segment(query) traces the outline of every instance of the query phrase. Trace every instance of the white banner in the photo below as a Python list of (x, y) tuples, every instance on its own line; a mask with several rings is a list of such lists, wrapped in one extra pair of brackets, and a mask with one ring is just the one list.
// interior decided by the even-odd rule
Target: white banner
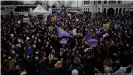
[(23, 18), (23, 22), (25, 23), (29, 23), (30, 19), (29, 21), (29, 18)]
[(78, 29), (73, 29), (72, 32), (73, 35), (77, 35), (76, 30)]

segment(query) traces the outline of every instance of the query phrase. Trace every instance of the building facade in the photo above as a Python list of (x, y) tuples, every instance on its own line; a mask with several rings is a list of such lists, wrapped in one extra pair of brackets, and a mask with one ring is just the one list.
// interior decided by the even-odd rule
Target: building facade
[[(18, 14), (22, 14), (32, 12), (30, 11), (35, 10), (33, 9), (37, 7), (37, 5), (1, 5), (1, 14), (7, 14), (11, 12), (12, 12), (17, 15)], [(42, 5), (43, 8), (47, 9), (46, 6), (47, 5)]]
[[(131, 13), (129, 12), (133, 11), (133, 1), (114, 1), (116, 0), (112, 1), (105, 1), (107, 0), (103, 1), (99, 1), (101, 0), (95, 1), (86, 0), (80, 1), (82, 0), (78, 1), (80, 0), (75, 1), (77, 0), (73, 1), (69, 8), (71, 7), (71, 9), (80, 10), (83, 12), (90, 12), (95, 13), (97, 12), (106, 13), (121, 14), (123, 11)], [(33, 4), (31, 5), (1, 5), (1, 13), (4, 14), (10, 12), (14, 12), (15, 14), (17, 13), (30, 12), (30, 8), (34, 9), (37, 5), (33, 5)], [(49, 2), (46, 2), (48, 5), (53, 6), (51, 5), (56, 4), (56, 7), (59, 9), (61, 9), (61, 7), (58, 2), (54, 2), (51, 4), (50, 4), (51, 2), (47, 1)], [(47, 4), (46, 6), (45, 3), (41, 6), (48, 10), (47, 8)]]
[(82, 4), (81, 8), (82, 6), (82, 11), (85, 12), (90, 12), (94, 13), (97, 12), (106, 13), (121, 14), (123, 11), (128, 12), (132, 11), (131, 8), (132, 10), (131, 5), (132, 7), (133, 5), (132, 5), (133, 1), (99, 1), (101, 0), (97, 1), (93, 1), (85, 0), (83, 2), (82, 0)]

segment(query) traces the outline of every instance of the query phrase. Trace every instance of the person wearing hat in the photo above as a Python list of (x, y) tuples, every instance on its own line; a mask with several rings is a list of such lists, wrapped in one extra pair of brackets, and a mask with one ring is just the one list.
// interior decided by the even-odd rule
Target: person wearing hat
[(78, 70), (74, 69), (71, 74), (72, 75), (79, 75), (79, 74)]
[(104, 61), (104, 71), (105, 73), (109, 73), (113, 72), (112, 67), (112, 59), (108, 58), (107, 57)]
[(53, 66), (56, 68), (61, 68), (63, 64), (63, 62), (61, 61), (57, 61), (57, 63)]
[(75, 57), (74, 62), (73, 69), (77, 69), (79, 73), (79, 75), (83, 75), (84, 74), (83, 69), (81, 65), (81, 59), (79, 57)]
[(56, 61), (58, 62), (54, 65), (55, 69), (55, 75), (67, 75), (66, 67), (65, 69), (62, 65), (64, 64), (63, 63), (60, 59), (59, 61)]
[(119, 69), (120, 70), (118, 70), (114, 73), (120, 75), (125, 75), (127, 73), (127, 69), (131, 66), (129, 64), (127, 67), (127, 63), (126, 65), (124, 61), (123, 60), (122, 65)]

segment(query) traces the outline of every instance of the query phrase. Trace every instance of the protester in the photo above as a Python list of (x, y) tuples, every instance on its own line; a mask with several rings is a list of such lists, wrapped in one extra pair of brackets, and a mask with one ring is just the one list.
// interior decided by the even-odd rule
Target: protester
[(133, 63), (132, 61), (131, 68), (131, 72), (128, 74), (131, 75), (133, 74)]
[[(117, 73), (121, 75), (123, 75), (127, 73), (132, 73), (132, 71), (127, 72), (127, 67), (131, 63), (133, 55), (133, 22), (131, 17), (129, 17), (128, 13), (127, 15), (122, 17), (122, 15), (114, 15), (110, 16), (106, 14), (98, 13), (92, 13), (84, 14), (86, 13), (81, 14), (66, 12), (68, 13), (63, 14), (63, 12), (62, 12), (55, 14), (51, 14), (48, 18), (41, 15), (39, 16), (32, 16), (32, 15), (25, 17), (22, 15), (2, 15), (1, 26), (1, 51), (2, 55), (1, 59), (3, 60), (1, 64), (2, 64), (2, 74), (5, 75), (90, 75), (88, 74), (93, 75), (96, 73), (113, 73), (111, 72)], [(54, 19), (51, 19), (53, 15)]]
[(112, 64), (113, 64), (111, 59), (109, 58), (108, 58), (104, 60), (104, 71), (105, 73), (109, 73), (113, 72), (112, 68)]

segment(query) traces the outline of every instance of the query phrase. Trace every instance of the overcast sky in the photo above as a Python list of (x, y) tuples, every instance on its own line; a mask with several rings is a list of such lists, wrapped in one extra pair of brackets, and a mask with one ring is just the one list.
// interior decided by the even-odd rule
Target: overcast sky
[[(80, 6), (82, 5), (82, 3), (81, 0), (74, 0), (74, 1), (72, 0), (74, 2), (72, 3), (72, 7), (75, 7), (75, 6), (77, 7), (77, 5)], [(52, 0), (48, 0), (49, 2), (48, 2), (51, 7), (53, 4), (56, 3), (57, 0), (54, 0), (52, 1)], [(24, 3), (26, 3), (26, 4), (31, 4), (31, 2), (34, 3), (35, 2), (35, 0), (32, 1), (24, 1)], [(44, 1), (44, 0), (39, 0), (39, 1)], [(65, 2), (67, 4), (68, 1)], [(78, 4), (77, 4), (77, 1), (78, 1)], [(46, 0), (45, 0), (46, 1)], [(61, 0), (60, 0), (61, 1)], [(70, 0), (71, 1), (71, 0)]]

